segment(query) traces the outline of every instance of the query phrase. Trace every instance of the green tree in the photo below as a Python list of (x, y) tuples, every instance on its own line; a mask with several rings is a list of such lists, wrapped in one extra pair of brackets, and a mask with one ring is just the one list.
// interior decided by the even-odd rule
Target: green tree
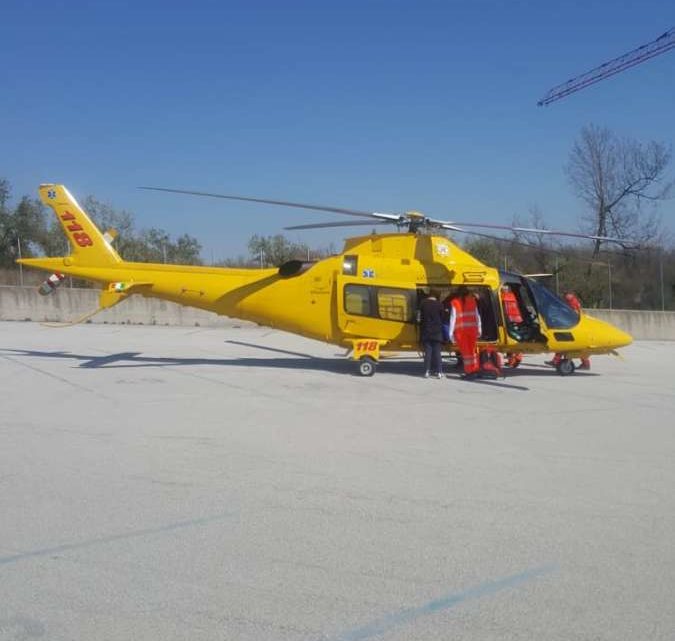
[(147, 262), (164, 263), (170, 263), (169, 255), (170, 251), (170, 236), (166, 231), (156, 228), (150, 228), (141, 232), (140, 236), (140, 240), (145, 250), (145, 254), (142, 260)]
[(305, 244), (301, 244), (293, 243), (282, 235), (278, 235), (265, 237), (257, 235), (252, 236), (248, 243), (248, 247), (251, 257), (251, 261), (256, 262), (261, 266), (269, 266), (267, 265), (279, 266), (289, 260), (295, 259), (306, 260), (308, 255), (311, 254), (309, 247)]
[(0, 266), (5, 267), (11, 265), (15, 257), (16, 248), (14, 237), (13, 221), (11, 213), (9, 209), (9, 201), (11, 193), (11, 188), (9, 182), (5, 179), (0, 179)]
[(172, 248), (171, 261), (179, 264), (202, 264), (200, 256), (202, 247), (197, 239), (187, 234), (183, 234), (177, 238), (175, 243), (172, 244)]
[[(60, 223), (40, 201), (24, 196), (12, 210), (10, 205), (11, 187), (7, 179), (0, 179), (0, 267), (14, 268), (20, 242), (23, 257), (38, 255), (58, 256), (67, 255), (70, 251), (69, 242), (64, 234)], [(83, 208), (102, 232), (113, 229), (118, 233), (114, 245), (118, 253), (126, 260), (130, 261), (185, 264), (201, 264), (201, 246), (197, 239), (185, 233), (173, 241), (165, 230), (153, 228), (139, 232), (135, 231), (133, 214), (124, 210), (117, 210), (111, 205), (100, 201), (89, 195), (82, 202)]]
[(8, 204), (11, 193), (11, 189), (9, 181), (3, 178), (0, 178), (0, 213), (4, 213)]
[(83, 200), (83, 208), (102, 231), (113, 229), (118, 233), (114, 243), (115, 249), (125, 260), (141, 262), (169, 263), (178, 264), (201, 264), (200, 254), (201, 246), (197, 239), (184, 233), (174, 242), (165, 230), (158, 228), (152, 228), (136, 232), (133, 214), (125, 210), (118, 210), (109, 204), (100, 201), (91, 195)]
[(463, 243), (463, 248), (473, 256), (488, 266), (499, 268), (501, 254), (499, 244), (496, 240), (477, 237), (471, 237)]
[(98, 200), (90, 195), (83, 200), (82, 207), (88, 214), (101, 231), (115, 230), (117, 234), (114, 244), (116, 251), (122, 256), (130, 260), (140, 260), (141, 258), (135, 255), (139, 252), (139, 245), (136, 232), (134, 228), (134, 215), (125, 210), (117, 210), (111, 205)]
[(156, 228), (152, 228), (141, 232), (136, 249), (137, 256), (133, 259), (145, 262), (176, 264), (202, 264), (200, 255), (202, 247), (197, 239), (187, 234), (183, 234), (174, 242), (166, 231)]
[(9, 202), (11, 191), (10, 183), (4, 179), (0, 179), (0, 265), (4, 267), (13, 267), (15, 259), (20, 256), (29, 257), (40, 251), (42, 240), (46, 233), (46, 221), (44, 209), (40, 202), (25, 196), (19, 202), (14, 209), (10, 208)]
[(214, 263), (214, 266), (218, 267), (235, 268), (247, 268), (258, 267), (260, 266), (259, 261), (257, 264), (252, 261), (250, 257), (248, 257), (241, 255), (235, 257), (231, 257), (219, 260)]
[(40, 249), (41, 243), (47, 231), (46, 217), (46, 213), (42, 204), (40, 201), (25, 196), (21, 198), (13, 213), (15, 232), (22, 242), (22, 253), (27, 256), (32, 255)]

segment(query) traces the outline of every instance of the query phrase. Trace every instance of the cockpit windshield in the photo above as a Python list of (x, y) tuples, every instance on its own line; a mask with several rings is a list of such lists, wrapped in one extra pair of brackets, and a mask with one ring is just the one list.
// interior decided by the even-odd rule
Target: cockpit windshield
[(548, 327), (552, 329), (568, 329), (573, 327), (579, 323), (579, 315), (565, 302), (559, 298), (551, 291), (540, 283), (532, 279), (528, 278), (523, 280), (525, 280), (535, 300), (536, 305), (539, 312), (544, 319)]

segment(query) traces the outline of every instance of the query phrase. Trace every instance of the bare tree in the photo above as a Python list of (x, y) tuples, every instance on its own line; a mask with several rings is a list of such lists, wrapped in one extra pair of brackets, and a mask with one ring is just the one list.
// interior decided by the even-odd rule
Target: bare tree
[[(519, 245), (518, 251), (514, 246), (510, 251), (516, 255), (520, 254), (527, 259), (527, 269), (542, 272), (549, 270), (552, 255), (556, 252), (559, 242), (553, 240), (551, 236), (544, 234), (528, 233), (524, 234), (513, 230), (513, 241)], [(541, 229), (549, 229), (542, 211), (537, 204), (531, 206), (525, 219), (517, 215), (514, 216), (512, 223), (514, 227), (521, 227)]]
[[(671, 157), (671, 149), (662, 143), (652, 141), (646, 144), (630, 139), (621, 139), (608, 129), (592, 124), (583, 128), (571, 152), (566, 168), (567, 176), (574, 191), (588, 206), (589, 212), (585, 219), (588, 231), (597, 236), (612, 236), (634, 240), (641, 244), (657, 239), (661, 229), (660, 220), (654, 204), (667, 197), (672, 183), (665, 182), (665, 176)], [(595, 241), (593, 256), (594, 260), (599, 252), (601, 241)], [(643, 206), (647, 203), (651, 204), (647, 209)]]

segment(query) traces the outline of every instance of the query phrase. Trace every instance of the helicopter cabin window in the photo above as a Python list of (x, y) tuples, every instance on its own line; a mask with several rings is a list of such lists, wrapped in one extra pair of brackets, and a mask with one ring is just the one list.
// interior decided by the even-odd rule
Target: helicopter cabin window
[(388, 320), (403, 322), (413, 322), (415, 303), (415, 291), (398, 288), (381, 287), (347, 284), (344, 290), (344, 308), (347, 313), (355, 315), (366, 316)]
[(532, 293), (537, 305), (539, 311), (543, 317), (548, 327), (552, 329), (568, 329), (577, 325), (579, 321), (579, 316), (576, 311), (547, 288), (541, 284), (531, 279), (527, 279), (527, 283)]
[(381, 287), (383, 288), (377, 288), (377, 306), (380, 318), (405, 322), (411, 320), (412, 316), (411, 299), (411, 293), (405, 290)]
[(350, 314), (367, 316), (371, 316), (370, 293), (370, 288), (366, 286), (356, 285), (345, 285), (344, 298), (345, 311)]

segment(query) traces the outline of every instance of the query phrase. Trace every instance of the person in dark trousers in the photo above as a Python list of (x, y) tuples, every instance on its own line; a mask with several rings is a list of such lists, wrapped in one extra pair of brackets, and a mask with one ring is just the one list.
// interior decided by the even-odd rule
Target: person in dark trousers
[(441, 345), (443, 340), (442, 327), (444, 319), (444, 310), (436, 292), (432, 290), (420, 305), (420, 339), (424, 349), (424, 377), (434, 376), (438, 379), (442, 378)]

